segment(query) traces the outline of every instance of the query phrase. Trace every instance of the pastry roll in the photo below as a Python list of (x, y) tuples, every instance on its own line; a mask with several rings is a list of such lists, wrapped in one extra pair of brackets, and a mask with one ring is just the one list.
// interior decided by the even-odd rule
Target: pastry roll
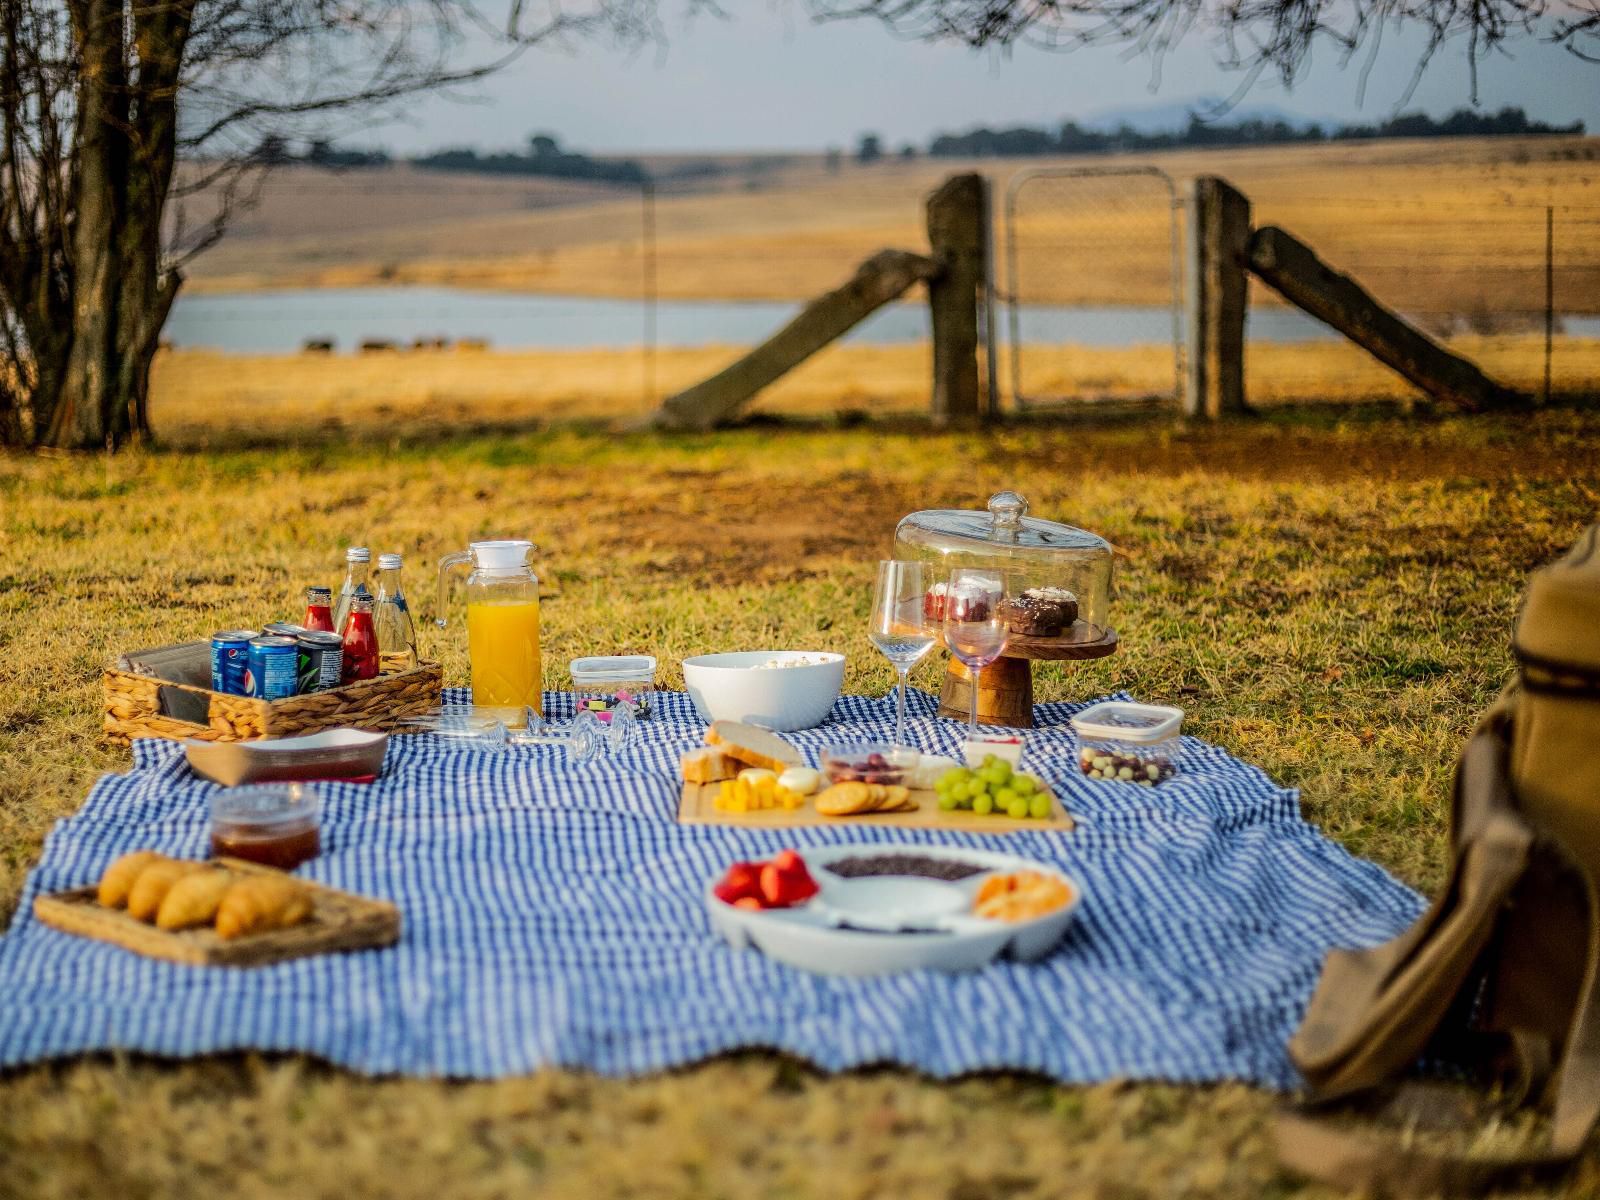
[(130, 916), (145, 922), (153, 922), (163, 901), (174, 884), (185, 876), (204, 869), (203, 863), (163, 858), (144, 867), (139, 873), (128, 896), (128, 911)]
[(261, 876), (241, 879), (233, 883), (222, 899), (216, 915), (216, 933), (226, 939), (291, 927), (310, 918), (312, 910), (312, 900), (306, 890), (287, 878)]
[(236, 880), (236, 876), (225, 870), (207, 869), (184, 876), (173, 884), (161, 903), (156, 916), (156, 925), (163, 930), (180, 930), (212, 924), (224, 895)]
[(98, 903), (106, 908), (121, 908), (126, 906), (135, 881), (146, 867), (156, 862), (165, 860), (165, 856), (150, 850), (141, 850), (124, 854), (110, 864), (100, 878), (97, 895)]

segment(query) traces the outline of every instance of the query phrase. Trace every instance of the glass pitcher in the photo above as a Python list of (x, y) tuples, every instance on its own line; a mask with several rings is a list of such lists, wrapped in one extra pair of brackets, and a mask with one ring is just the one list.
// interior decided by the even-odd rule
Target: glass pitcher
[(446, 628), (453, 570), (471, 565), (471, 572), (466, 581), (466, 613), (473, 705), (503, 711), (519, 721), (526, 706), (542, 716), (542, 663), (540, 645), (539, 583), (527, 560), (537, 547), (526, 539), (472, 542), (467, 550), (449, 554), (439, 560), (437, 625)]

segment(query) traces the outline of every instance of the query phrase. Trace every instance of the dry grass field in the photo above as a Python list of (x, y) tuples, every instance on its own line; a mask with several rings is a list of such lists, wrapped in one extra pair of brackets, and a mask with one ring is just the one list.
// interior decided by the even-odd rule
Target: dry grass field
[[(1544, 206), (1557, 206), (1557, 301), (1563, 311), (1600, 312), (1600, 138), (1385, 141), (1098, 157), (1044, 163), (1014, 160), (889, 162), (828, 173), (817, 160), (797, 159), (737, 190), (665, 195), (658, 201), (658, 288), (666, 298), (800, 299), (837, 284), (861, 259), (882, 246), (923, 247), (922, 197), (952, 171), (982, 170), (1003, 186), (1016, 172), (1044, 165), (1106, 167), (1133, 162), (1160, 166), (1183, 186), (1195, 173), (1220, 173), (1252, 197), (1258, 224), (1282, 224), (1402, 310), (1475, 318), (1539, 310), (1543, 305)], [(193, 287), (211, 289), (411, 283), (616, 297), (639, 296), (643, 277), (640, 200), (634, 193), (564, 193), (565, 185), (395, 170), (332, 175), (294, 168), (268, 180), (261, 206), (231, 239), (196, 263)], [(1168, 215), (1158, 192), (1119, 184), (1029, 185), (1017, 202), (1023, 264), (1018, 290), (1035, 301), (1077, 304), (1161, 304), (1169, 262), (1164, 230)]]
[[(217, 447), (345, 437), (421, 439), (466, 431), (517, 430), (552, 421), (627, 425), (651, 412), (641, 352), (584, 350), (527, 352), (412, 351), (357, 356), (238, 356), (188, 350), (165, 352), (156, 361), (151, 412), (158, 436), (173, 446)], [(808, 361), (761, 395), (751, 409), (754, 413), (824, 419), (846, 414), (913, 416), (928, 411), (931, 349), (926, 346), (835, 346)], [(1348, 343), (1249, 344), (1247, 374), (1252, 401), (1264, 408), (1303, 404), (1411, 403), (1420, 393)], [(1161, 393), (1172, 381), (1171, 352), (1163, 347), (1102, 348), (1050, 346), (1026, 348), (1029, 389), (1038, 394), (1132, 397)], [(1451, 345), (1508, 384), (1537, 393), (1542, 376), (1542, 342), (1533, 336), (1455, 338)], [(736, 347), (660, 350), (654, 367), (658, 399), (712, 374), (741, 353)], [(1558, 389), (1576, 395), (1600, 395), (1600, 339), (1563, 339), (1557, 346), (1554, 376)]]
[[(424, 390), (407, 393), (405, 421), (346, 396), (337, 412), (364, 412), (372, 436), (317, 441), (273, 405), (320, 405), (276, 359), (275, 401), (247, 383), (269, 366), (177, 355), (163, 362), (156, 417), (172, 445), (283, 439), (297, 444), (68, 458), (0, 457), (0, 914), (9, 910), (53, 820), (74, 810), (97, 774), (124, 768), (127, 754), (98, 745), (98, 671), (119, 649), (191, 637), (289, 606), (298, 586), (334, 575), (339, 547), (353, 540), (405, 550), (416, 574), (432, 556), (490, 531), (523, 532), (541, 543), (541, 570), (561, 591), (546, 610), (551, 687), (571, 655), (648, 649), (673, 687), (681, 656), (711, 648), (800, 641), (849, 653), (849, 691), (885, 691), (892, 675), (862, 633), (873, 567), (902, 513), (931, 505), (973, 505), (1001, 486), (1020, 488), (1038, 512), (1090, 525), (1125, 549), (1115, 610), (1125, 650), (1106, 662), (1042, 672), (1041, 699), (1089, 696), (1115, 687), (1185, 706), (1190, 728), (1301, 790), (1304, 813), (1333, 836), (1422, 888), (1440, 881), (1449, 770), (1464, 733), (1510, 671), (1507, 638), (1525, 573), (1562, 550), (1600, 509), (1600, 411), (1566, 408), (1507, 418), (1399, 418), (1366, 408), (1290, 410), (1201, 430), (1155, 420), (1100, 429), (1033, 424), (970, 437), (875, 425), (851, 429), (760, 427), (700, 437), (657, 438), (562, 426), (483, 437), (419, 428), (416, 442), (384, 436), (426, 416)], [(1277, 1172), (1266, 1131), (1277, 1098), (1239, 1085), (1064, 1087), (1026, 1076), (988, 1075), (940, 1084), (892, 1068), (825, 1078), (796, 1063), (753, 1052), (630, 1083), (556, 1071), (489, 1083), (360, 1078), (299, 1058), (250, 1055), (176, 1063), (106, 1056), (0, 1074), (0, 1198), (79, 1197), (648, 1197), (1005, 1198), (1328, 1197)], [(1600, 1197), (1600, 1161), (1592, 1158), (1554, 1195)], [(448, 678), (463, 678), (462, 649), (443, 643)]]

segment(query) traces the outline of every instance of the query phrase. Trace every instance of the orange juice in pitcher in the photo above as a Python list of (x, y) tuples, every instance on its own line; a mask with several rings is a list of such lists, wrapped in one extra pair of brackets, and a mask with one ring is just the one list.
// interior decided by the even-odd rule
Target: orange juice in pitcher
[(542, 716), (542, 669), (538, 580), (526, 561), (535, 548), (531, 542), (520, 540), (473, 542), (467, 550), (445, 556), (439, 563), (439, 626), (445, 626), (451, 569), (471, 566), (466, 586), (468, 644), (474, 705), (503, 710), (510, 724), (521, 725), (524, 707), (529, 705)]
[(536, 595), (530, 600), (497, 600), (468, 601), (467, 624), (473, 700), (474, 705), (519, 708), (529, 704), (542, 714), (542, 673), (539, 602)]

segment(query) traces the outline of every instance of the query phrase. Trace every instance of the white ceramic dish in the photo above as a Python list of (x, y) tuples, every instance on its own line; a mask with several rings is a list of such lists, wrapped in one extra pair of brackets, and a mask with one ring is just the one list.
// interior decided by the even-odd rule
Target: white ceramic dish
[(386, 751), (387, 734), (353, 729), (335, 729), (304, 736), (235, 743), (210, 742), (191, 739), (184, 742), (188, 763), (198, 774), (226, 786), (271, 782), (348, 779), (380, 774)]
[[(727, 720), (745, 722), (781, 732), (810, 728), (825, 719), (842, 689), (845, 659), (841, 654), (799, 651), (753, 651), (701, 655), (682, 660), (685, 685), (700, 717), (706, 721)], [(802, 660), (819, 660), (795, 666), (769, 667), (768, 662)]]
[[(1057, 946), (1083, 898), (1079, 883), (1050, 865), (1004, 853), (920, 845), (861, 843), (800, 851), (821, 891), (808, 905), (787, 909), (745, 910), (720, 901), (711, 890), (717, 879), (708, 882), (705, 896), (712, 927), (736, 948), (753, 947), (782, 962), (818, 973), (861, 976), (925, 969), (955, 971), (976, 969), (1004, 954), (1024, 962), (1041, 958)], [(1073, 900), (1063, 908), (1026, 922), (1007, 923), (967, 915), (973, 898), (988, 874), (1029, 869), (1064, 879), (1073, 889)], [(839, 877), (826, 870), (827, 864), (850, 856), (902, 854), (962, 861), (986, 870), (951, 884), (914, 877)]]

